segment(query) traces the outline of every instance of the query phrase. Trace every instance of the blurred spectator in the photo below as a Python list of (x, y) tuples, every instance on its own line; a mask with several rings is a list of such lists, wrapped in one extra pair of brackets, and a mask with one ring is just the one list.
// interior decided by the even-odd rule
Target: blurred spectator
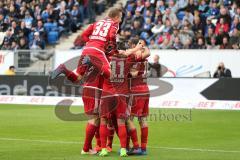
[(175, 13), (171, 12), (171, 8), (167, 8), (164, 15), (163, 16), (162, 21), (163, 19), (163, 23), (165, 23), (167, 19), (169, 19), (172, 25), (177, 25), (178, 21)]
[(141, 28), (144, 22), (144, 20), (143, 16), (142, 16), (140, 11), (138, 9), (137, 11), (136, 9), (135, 14), (133, 17), (132, 21), (135, 22), (135, 21), (139, 21), (140, 25)]
[(229, 24), (227, 23), (226, 22), (224, 18), (220, 18), (220, 19), (216, 26), (215, 33), (217, 36), (219, 33), (220, 28), (224, 30), (222, 31), (226, 33), (229, 31)]
[(153, 63), (149, 63), (149, 77), (155, 77), (153, 78), (160, 77), (161, 77), (161, 68), (162, 68), (160, 63), (159, 62), (160, 57), (158, 55), (154, 55), (153, 59)]
[(176, 50), (184, 48), (183, 47), (183, 46), (180, 41), (180, 38), (179, 37), (175, 37), (174, 40), (172, 47), (172, 49), (176, 49)]
[(240, 31), (236, 28), (235, 28), (232, 33), (232, 34), (230, 38), (230, 42), (229, 42), (232, 48), (235, 49), (239, 49), (240, 47)]
[(18, 49), (23, 50), (28, 50), (29, 48), (28, 44), (27, 43), (25, 38), (23, 36), (21, 39), (20, 37), (20, 41), (19, 44)]
[(231, 45), (230, 45), (228, 41), (229, 41), (227, 36), (223, 37), (223, 42), (221, 46), (220, 45), (220, 49), (233, 49)]
[(134, 37), (138, 36), (139, 37), (141, 33), (141, 25), (140, 21), (136, 20), (133, 22), (133, 25), (131, 31), (131, 36)]
[(207, 49), (219, 49), (220, 48), (219, 45), (216, 44), (217, 40), (216, 42), (216, 38), (217, 37), (213, 36), (211, 37), (210, 38), (210, 44), (207, 45)]
[(32, 42), (30, 44), (30, 49), (44, 49), (45, 47), (45, 43), (41, 38), (39, 32), (35, 32), (34, 34), (34, 38)]
[(194, 47), (194, 49), (206, 49), (205, 42), (204, 38), (203, 37), (200, 37), (197, 39), (197, 43)]
[(158, 49), (159, 47), (155, 41), (155, 39), (151, 39), (150, 41), (149, 48), (152, 49)]
[(222, 62), (220, 62), (215, 72), (214, 73), (213, 77), (216, 78), (231, 77), (232, 77), (230, 69), (226, 68), (225, 67), (224, 63)]
[(131, 28), (132, 24), (132, 15), (130, 11), (128, 11), (122, 23), (121, 28), (123, 30), (127, 28)]
[(13, 66), (9, 66), (9, 69), (5, 71), (5, 75), (11, 76), (16, 74), (15, 71), (15, 67)]

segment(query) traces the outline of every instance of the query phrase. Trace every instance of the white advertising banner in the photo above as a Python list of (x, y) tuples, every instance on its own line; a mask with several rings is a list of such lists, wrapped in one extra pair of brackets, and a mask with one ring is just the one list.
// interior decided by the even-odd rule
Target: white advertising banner
[[(196, 109), (213, 109), (234, 110), (240, 110), (240, 101), (216, 100), (209, 100), (202, 95), (201, 92), (218, 81), (218, 79), (210, 79), (188, 78), (161, 78), (159, 85), (148, 85), (151, 92), (150, 103), (150, 108), (173, 108)], [(40, 105), (38, 104), (45, 105), (56, 105), (60, 102), (64, 100), (73, 100), (72, 106), (83, 106), (82, 97), (61, 97), (39, 96), (18, 96), (0, 95), (0, 104), (19, 104)], [(159, 87), (159, 91), (155, 92)]]
[[(163, 76), (166, 77), (194, 77), (194, 76), (205, 72), (210, 71), (211, 75), (215, 72), (218, 66), (219, 62), (224, 62), (225, 66), (225, 67), (230, 69), (233, 77), (240, 77), (240, 69), (239, 71), (240, 65), (239, 61), (240, 59), (240, 51), (238, 50), (176, 50), (178, 51), (172, 50), (152, 50), (150, 55), (159, 55), (160, 57), (160, 63), (168, 68), (168, 73)], [(151, 61), (151, 58), (148, 60)]]
[(8, 51), (0, 51), (0, 75), (4, 75), (6, 70), (7, 70), (10, 68), (8, 67), (14, 65), (14, 52)]
[[(160, 63), (166, 67), (167, 67), (168, 71), (163, 77), (193, 77), (197, 75), (209, 71), (213, 75), (217, 68), (219, 62), (224, 62), (226, 68), (230, 69), (233, 77), (240, 77), (240, 62), (239, 64), (240, 56), (240, 50), (151, 50), (151, 57), (149, 57), (149, 61), (151, 62), (154, 55), (160, 55)], [(68, 51), (56, 51), (54, 62), (54, 69), (60, 64), (65, 62), (70, 59), (81, 55), (81, 50), (70, 50)]]

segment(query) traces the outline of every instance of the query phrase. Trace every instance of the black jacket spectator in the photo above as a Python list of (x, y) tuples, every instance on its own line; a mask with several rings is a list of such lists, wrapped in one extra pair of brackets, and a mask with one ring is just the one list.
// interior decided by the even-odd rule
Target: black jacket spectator
[(149, 77), (156, 77), (154, 78), (158, 77), (161, 77), (161, 64), (159, 63), (149, 63), (149, 69), (150, 73), (149, 71)]
[(231, 77), (232, 77), (230, 69), (226, 68), (225, 67), (223, 62), (222, 62), (220, 63), (219, 64), (216, 71), (215, 72), (213, 76), (215, 78)]
[(231, 78), (232, 77), (231, 72), (229, 69), (225, 68), (223, 69), (218, 70), (214, 73), (213, 77), (216, 78), (230, 77)]
[(149, 65), (148, 71), (149, 69), (149, 77), (156, 77), (154, 78), (159, 77), (161, 77), (161, 72), (162, 68), (160, 63), (159, 62), (159, 58), (161, 58), (157, 55), (156, 54), (153, 58), (154, 63), (153, 61), (153, 63), (149, 63), (148, 67)]

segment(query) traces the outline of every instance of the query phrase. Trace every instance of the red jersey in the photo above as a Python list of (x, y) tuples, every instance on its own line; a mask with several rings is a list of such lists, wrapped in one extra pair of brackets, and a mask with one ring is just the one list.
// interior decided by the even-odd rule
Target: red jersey
[(114, 22), (114, 21), (109, 18), (105, 18), (107, 19), (100, 20), (88, 26), (88, 27), (82, 34), (82, 38), (84, 42), (87, 42), (85, 48), (89, 48), (88, 47), (92, 48), (96, 48), (104, 52), (106, 52), (106, 48), (109, 42), (113, 43), (113, 44), (116, 48), (116, 39), (117, 33), (119, 29), (119, 24)]
[(138, 71), (138, 75), (137, 76), (130, 79), (130, 89), (131, 93), (142, 93), (149, 92), (149, 89), (147, 83), (147, 76), (148, 62), (147, 60), (143, 60), (141, 61), (135, 62), (135, 63), (132, 67), (132, 68), (137, 70)]
[(123, 94), (128, 95), (129, 91), (129, 86), (128, 79), (130, 70), (133, 64), (131, 60), (132, 60), (132, 57), (122, 58), (112, 56), (110, 59), (112, 78), (110, 79), (104, 79), (103, 87), (103, 91), (114, 95), (115, 94)]

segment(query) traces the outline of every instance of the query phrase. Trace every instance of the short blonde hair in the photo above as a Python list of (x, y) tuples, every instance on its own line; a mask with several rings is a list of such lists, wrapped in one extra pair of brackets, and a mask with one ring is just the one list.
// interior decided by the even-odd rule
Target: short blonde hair
[(115, 8), (111, 8), (108, 13), (108, 17), (111, 18), (119, 17), (122, 12), (122, 9), (114, 7)]

